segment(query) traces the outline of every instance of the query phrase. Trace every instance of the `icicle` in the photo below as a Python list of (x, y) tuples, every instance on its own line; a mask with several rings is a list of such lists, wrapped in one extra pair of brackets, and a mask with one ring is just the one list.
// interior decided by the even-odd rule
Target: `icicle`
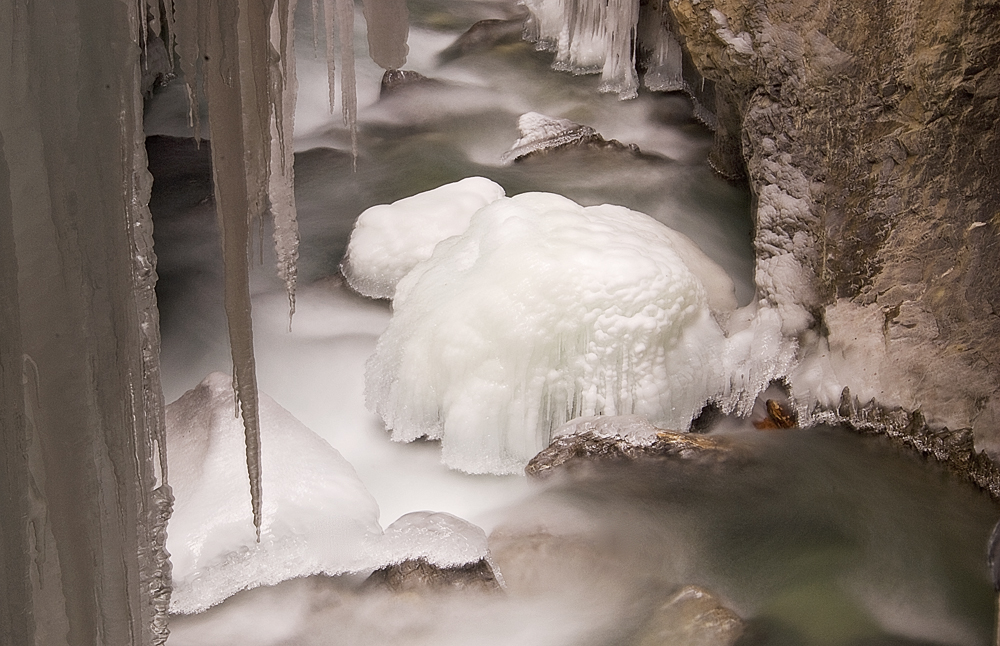
[(401, 69), (405, 63), (408, 52), (407, 38), (408, 34), (408, 13), (406, 0), (363, 0), (363, 10), (367, 25), (367, 36), (370, 55), (373, 61), (385, 70)]
[(278, 274), (285, 283), (289, 304), (289, 330), (295, 310), (295, 299), (299, 235), (296, 216), (293, 181), (293, 127), (297, 89), (292, 24), (297, 0), (278, 0), (271, 18), (271, 42), (277, 53), (277, 58), (272, 63), (272, 92), (273, 118), (270, 124), (271, 146), (269, 188), (269, 203), (274, 222), (274, 241), (276, 253)]
[(341, 77), (342, 105), (344, 121), (350, 132), (351, 142), (352, 159), (355, 170), (358, 156), (357, 133), (357, 101), (355, 67), (353, 43), (354, 13), (354, 0), (334, 0), (335, 16), (338, 28), (338, 53), (341, 60)]
[(635, 68), (635, 38), (639, 5), (638, 0), (609, 0), (607, 7), (606, 22), (607, 35), (606, 48), (606, 56), (600, 89), (601, 92), (617, 93), (620, 99), (629, 99), (637, 97), (638, 80)]
[(682, 49), (679, 42), (672, 32), (664, 28), (660, 28), (655, 31), (655, 38), (653, 46), (653, 56), (644, 78), (644, 83), (647, 88), (654, 91), (671, 92), (685, 89), (685, 82), (683, 78), (682, 59)]
[(335, 14), (334, 5), (335, 0), (323, 0), (323, 9), (325, 41), (325, 50), (328, 74), (328, 82), (329, 104), (331, 113), (335, 111), (336, 97), (336, 82), (335, 78), (336, 64), (334, 36), (334, 18)]
[(318, 27), (319, 23), (319, 0), (311, 0), (312, 35), (313, 55), (314, 59), (318, 57), (318, 37), (319, 31)]

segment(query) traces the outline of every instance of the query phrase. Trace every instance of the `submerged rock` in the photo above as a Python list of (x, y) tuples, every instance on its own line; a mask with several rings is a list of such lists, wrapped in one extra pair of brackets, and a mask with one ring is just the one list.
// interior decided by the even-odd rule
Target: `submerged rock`
[(550, 471), (569, 462), (612, 459), (669, 458), (688, 460), (704, 460), (715, 462), (726, 457), (732, 449), (716, 439), (701, 435), (668, 431), (656, 428), (641, 416), (629, 415), (625, 416), (594, 416), (571, 421), (556, 431), (552, 442), (532, 459), (525, 468), (525, 474), (534, 477), (546, 477)]
[(441, 52), (438, 57), (441, 62), (447, 62), (476, 52), (485, 51), (503, 45), (521, 42), (524, 29), (525, 16), (506, 19), (486, 19), (478, 21), (450, 45)]
[(391, 69), (384, 72), (381, 80), (379, 98), (383, 99), (396, 93), (405, 88), (416, 86), (426, 87), (429, 86), (439, 86), (444, 85), (442, 81), (428, 77), (416, 71), (397, 69)]
[(681, 589), (656, 610), (643, 630), (636, 646), (733, 646), (743, 632), (744, 623), (737, 614), (723, 605), (714, 595), (702, 588), (690, 585)]
[(625, 152), (635, 155), (642, 154), (636, 144), (624, 144), (616, 140), (607, 140), (591, 127), (579, 124), (567, 119), (557, 119), (533, 112), (522, 114), (518, 121), (520, 137), (511, 149), (501, 157), (502, 163), (508, 164), (522, 161), (530, 157), (541, 156), (557, 150), (575, 149)]

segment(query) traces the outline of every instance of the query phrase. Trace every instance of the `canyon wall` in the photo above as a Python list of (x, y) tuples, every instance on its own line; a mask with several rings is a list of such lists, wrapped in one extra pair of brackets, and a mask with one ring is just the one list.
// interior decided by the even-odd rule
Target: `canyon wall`
[(761, 296), (785, 314), (787, 331), (826, 357), (826, 365), (811, 369), (832, 371), (851, 394), (808, 392), (814, 379), (792, 376), (793, 393), (819, 399), (829, 417), (855, 417), (873, 397), (881, 410), (907, 413), (893, 418), (916, 433), (931, 434), (943, 453), (986, 451), (996, 459), (1000, 454), (1000, 111), (1000, 2), (989, 0), (888, 0), (848, 3), (825, 0), (669, 0), (677, 32), (700, 72), (716, 83), (720, 120), (713, 165), (746, 173), (755, 196), (756, 278)]

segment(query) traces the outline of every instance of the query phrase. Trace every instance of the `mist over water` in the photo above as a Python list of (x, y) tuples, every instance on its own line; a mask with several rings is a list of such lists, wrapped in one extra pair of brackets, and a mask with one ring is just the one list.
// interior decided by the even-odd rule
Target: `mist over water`
[[(507, 594), (411, 595), (360, 592), (357, 578), (310, 578), (245, 592), (203, 614), (172, 619), (170, 644), (625, 644), (635, 640), (649, 614), (682, 584), (706, 586), (749, 622), (748, 644), (987, 644), (991, 637), (994, 599), (986, 575), (984, 545), (998, 508), (988, 497), (937, 468), (874, 440), (831, 428), (760, 433), (745, 422), (727, 419), (711, 432), (733, 443), (743, 459), (717, 466), (654, 462), (573, 469), (540, 485), (519, 476), (471, 476), (443, 468), (437, 442), (394, 443), (364, 402), (364, 365), (390, 318), (389, 305), (352, 294), (338, 272), (354, 220), (365, 209), (476, 174), (496, 181), (511, 195), (537, 190), (562, 194), (584, 205), (613, 203), (646, 213), (691, 238), (732, 276), (741, 306), (753, 299), (750, 195), (712, 175), (705, 161), (712, 135), (693, 119), (686, 98), (645, 93), (630, 103), (596, 93), (599, 78), (551, 72), (551, 56), (516, 42), (439, 64), (438, 54), (477, 19), (513, 16), (517, 9), (508, 3), (411, 1), (408, 68), (442, 82), (408, 87), (379, 102), (380, 69), (367, 58), (362, 11), (355, 13), (359, 117), (357, 171), (352, 171), (350, 134), (327, 104), (326, 62), (313, 56), (308, 2), (300, 2), (297, 30), (299, 93), (296, 130), (296, 198), (302, 240), (297, 313), (287, 333), (287, 303), (267, 239), (251, 278), (259, 387), (344, 455), (379, 504), (383, 528), (406, 512), (428, 509), (456, 514), (492, 532), (491, 550), (508, 584)], [(163, 339), (163, 382), (167, 401), (173, 401), (211, 371), (231, 371), (221, 299), (221, 266), (205, 144), (160, 136), (149, 141)], [(576, 153), (504, 167), (498, 159), (517, 139), (517, 116), (530, 110), (592, 126), (604, 137), (638, 145), (645, 155)], [(162, 89), (147, 109), (147, 134), (187, 137), (184, 96), (175, 85)]]

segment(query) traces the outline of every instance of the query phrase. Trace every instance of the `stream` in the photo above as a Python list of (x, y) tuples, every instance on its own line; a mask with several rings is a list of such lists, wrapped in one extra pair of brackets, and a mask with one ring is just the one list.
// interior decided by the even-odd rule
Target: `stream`
[[(984, 546), (999, 509), (990, 497), (933, 463), (890, 446), (887, 440), (829, 427), (758, 432), (748, 421), (722, 417), (708, 432), (729, 442), (742, 458), (717, 464), (658, 461), (589, 465), (536, 483), (521, 476), (472, 476), (444, 468), (435, 441), (395, 444), (363, 401), (364, 366), (390, 316), (389, 305), (351, 293), (338, 270), (354, 221), (364, 209), (470, 176), (487, 176), (513, 195), (533, 190), (560, 193), (584, 205), (614, 203), (643, 212), (690, 237), (733, 278), (741, 306), (753, 299), (750, 193), (715, 176), (705, 162), (713, 135), (693, 117), (687, 97), (643, 92), (632, 102), (597, 93), (598, 77), (552, 72), (551, 55), (517, 40), (445, 61), (439, 54), (477, 20), (518, 15), (511, 3), (411, 0), (408, 68), (433, 79), (378, 99), (381, 70), (367, 58), (360, 6), (356, 18), (359, 111), (358, 156), (354, 171), (348, 131), (327, 104), (326, 63), (314, 56), (309, 2), (300, 2), (297, 24), (299, 103), (296, 118), (296, 192), (301, 238), (297, 310), (289, 332), (284, 285), (276, 276), (266, 223), (252, 286), (259, 387), (344, 455), (378, 503), (383, 527), (409, 511), (447, 511), (492, 532), (491, 549), (508, 585), (507, 593), (400, 595), (361, 592), (357, 576), (305, 578), (243, 592), (204, 613), (172, 618), (170, 646), (324, 644), (636, 644), (649, 615), (681, 585), (702, 585), (748, 622), (740, 644), (989, 644), (993, 638), (996, 599), (987, 576)], [(158, 263), (164, 393), (172, 402), (212, 371), (231, 371), (207, 142), (198, 148), (190, 137), (183, 85), (175, 82), (158, 90), (146, 108), (147, 148), (155, 181), (152, 202)], [(502, 166), (499, 159), (518, 138), (517, 117), (528, 110), (575, 121), (643, 151), (578, 151)]]

